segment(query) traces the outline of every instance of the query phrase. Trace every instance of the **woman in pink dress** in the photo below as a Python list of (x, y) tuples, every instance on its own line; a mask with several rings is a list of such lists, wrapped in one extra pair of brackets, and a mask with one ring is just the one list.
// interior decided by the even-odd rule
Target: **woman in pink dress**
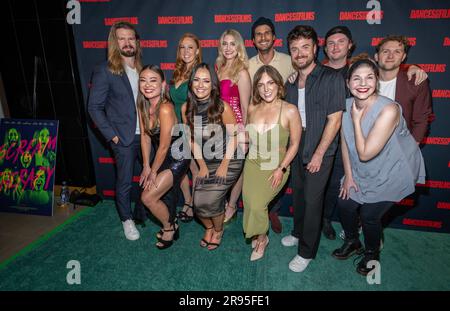
[[(216, 68), (220, 83), (220, 95), (221, 99), (229, 104), (233, 111), (237, 122), (243, 130), (246, 123), (247, 111), (251, 96), (251, 80), (248, 71), (248, 58), (242, 37), (238, 31), (231, 29), (227, 29), (220, 37), (218, 49), (218, 56), (216, 60)], [(236, 183), (233, 187), (225, 211), (225, 216), (224, 223), (228, 222), (236, 213), (237, 209), (237, 201), (242, 190), (243, 179), (241, 175)]]

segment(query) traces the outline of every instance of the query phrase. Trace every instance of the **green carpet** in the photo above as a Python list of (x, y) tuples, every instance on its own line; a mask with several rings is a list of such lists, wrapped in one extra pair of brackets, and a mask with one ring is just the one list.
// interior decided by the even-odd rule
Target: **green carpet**
[[(331, 252), (341, 244), (340, 240), (330, 241), (322, 238), (317, 257), (303, 273), (293, 273), (288, 268), (288, 263), (296, 253), (296, 248), (286, 248), (281, 245), (280, 240), (292, 228), (292, 218), (282, 218), (284, 234), (270, 234), (270, 243), (263, 259), (256, 262), (249, 262), (251, 246), (245, 243), (242, 233), (241, 212), (236, 221), (227, 226), (222, 244), (216, 251), (209, 251), (198, 246), (204, 229), (196, 222), (181, 225), (180, 239), (170, 248), (162, 251), (155, 247), (155, 235), (159, 228), (155, 223), (147, 221), (145, 229), (140, 227), (141, 239), (132, 242), (125, 239), (113, 202), (107, 201), (79, 217), (26, 252), (0, 265), (0, 290), (153, 290), (157, 291), (176, 290), (222, 290), (226, 291), (241, 290), (286, 290), (370, 290), (450, 290), (450, 235), (444, 234), (393, 229), (385, 229), (385, 246), (381, 254), (381, 284), (369, 285), (365, 278), (356, 273), (353, 260), (339, 261), (330, 256)], [(79, 260), (81, 267), (81, 285), (67, 285), (66, 276), (69, 271), (66, 266), (70, 260)], [(341, 229), (336, 223), (334, 228)]]

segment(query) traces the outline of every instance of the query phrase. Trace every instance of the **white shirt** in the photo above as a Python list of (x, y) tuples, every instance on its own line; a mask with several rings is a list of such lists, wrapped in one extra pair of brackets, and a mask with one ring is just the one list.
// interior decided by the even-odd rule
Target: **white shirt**
[(379, 94), (389, 98), (389, 99), (394, 100), (395, 100), (396, 90), (396, 84), (397, 78), (395, 78), (389, 81), (383, 81), (379, 80)]
[[(137, 101), (138, 91), (139, 79), (139, 75), (136, 69), (137, 68), (132, 68), (127, 65), (125, 65), (125, 67), (126, 73), (132, 89), (136, 111), (137, 113)], [(139, 119), (137, 116), (136, 123), (136, 129), (135, 134), (138, 135), (140, 134)], [(138, 112), (136, 115), (138, 116)]]
[(305, 88), (300, 88), (302, 89), (298, 89), (298, 104), (297, 102), (299, 112), (300, 114), (302, 126), (304, 128), (306, 128), (306, 119), (305, 100)]

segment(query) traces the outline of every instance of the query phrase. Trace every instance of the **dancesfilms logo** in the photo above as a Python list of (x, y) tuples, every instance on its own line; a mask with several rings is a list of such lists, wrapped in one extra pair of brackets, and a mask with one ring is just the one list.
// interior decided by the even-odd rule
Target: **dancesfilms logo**
[(371, 16), (369, 16), (369, 13), (373, 14), (378, 16), (380, 20), (383, 19), (384, 13), (384, 11), (381, 11), (374, 10), (370, 11), (341, 11), (339, 15), (339, 20), (343, 21), (346, 20), (366, 20), (371, 19)]
[(115, 195), (115, 191), (113, 190), (103, 190), (102, 193), (105, 196), (110, 197), (114, 197)]
[(115, 163), (115, 159), (111, 157), (99, 157), (98, 160), (99, 163), (102, 164), (113, 164)]
[(450, 18), (450, 9), (423, 9), (421, 10), (411, 10), (410, 15), (410, 19), (446, 19)]
[(450, 90), (446, 89), (442, 89), (444, 90), (433, 90), (432, 93), (432, 97), (435, 98), (450, 98)]
[(158, 24), (193, 24), (193, 16), (158, 16)]
[(300, 21), (304, 21), (315, 20), (315, 12), (313, 11), (310, 11), (306, 12), (298, 12), (280, 13), (276, 13), (275, 16), (275, 22), (283, 22)]
[(140, 40), (140, 44), (142, 48), (167, 48), (168, 46), (168, 41), (166, 40)]
[[(383, 37), (374, 37), (371, 42), (371, 46), (376, 46), (382, 41)], [(408, 45), (411, 46), (415, 46), (416, 44), (416, 37), (409, 37), (407, 38), (408, 42)]]
[(404, 206), (410, 206), (410, 207), (415, 205), (415, 201), (412, 199), (405, 199), (401, 200), (402, 201), (396, 203), (397, 205)]
[(205, 48), (218, 47), (219, 41), (220, 40), (200, 40), (200, 44), (202, 48)]
[(445, 37), (444, 39), (443, 46), (450, 46), (450, 38), (449, 37)]
[(128, 22), (131, 24), (137, 25), (138, 23), (138, 17), (119, 17), (115, 18), (106, 18), (104, 19), (104, 23), (106, 26), (110, 26), (118, 22)]
[(433, 188), (444, 189), (450, 189), (450, 182), (446, 181), (439, 181), (427, 180), (425, 184), (416, 184), (417, 187)]
[(83, 41), (82, 44), (84, 49), (103, 49), (107, 48), (108, 44), (107, 41)]
[(175, 70), (175, 63), (160, 63), (160, 68), (163, 70)]
[(450, 203), (448, 202), (438, 202), (437, 204), (437, 208), (440, 209), (449, 209), (450, 211)]
[(214, 15), (214, 23), (251, 23), (252, 21), (252, 15), (250, 14), (232, 14), (230, 15)]
[[(167, 48), (168, 46), (168, 41), (166, 40), (140, 40), (140, 44), (142, 48)], [(102, 49), (107, 48), (108, 44), (107, 41), (83, 41), (82, 44), (84, 49)]]
[(422, 141), (421, 142), (422, 144), (435, 145), (449, 145), (450, 143), (450, 138), (448, 137), (424, 137)]
[(426, 227), (440, 229), (442, 228), (442, 221), (438, 221), (426, 220), (418, 219), (404, 218), (402, 222), (405, 225), (421, 227)]
[(418, 66), (422, 68), (425, 72), (429, 72), (442, 73), (446, 72), (446, 64), (418, 64)]

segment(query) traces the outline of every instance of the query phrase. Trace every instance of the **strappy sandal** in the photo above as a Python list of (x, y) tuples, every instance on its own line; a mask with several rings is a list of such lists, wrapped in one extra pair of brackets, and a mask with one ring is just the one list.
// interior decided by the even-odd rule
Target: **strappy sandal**
[[(210, 242), (208, 244), (208, 250), (212, 251), (217, 249), (220, 246), (223, 235), (224, 230), (216, 231), (214, 228), (214, 231), (216, 234), (220, 233), (220, 238), (216, 239), (218, 240), (218, 243)], [(214, 235), (214, 232), (211, 238), (212, 240), (214, 236)], [(212, 246), (212, 248), (209, 247)]]
[[(162, 236), (164, 232), (164, 230), (162, 227), (156, 234), (157, 239), (161, 239)], [(178, 224), (178, 218), (175, 218), (174, 224), (176, 225), (176, 229), (178, 229), (179, 225)]]
[(156, 247), (161, 250), (164, 249), (168, 248), (172, 245), (174, 241), (178, 240), (179, 236), (179, 227), (175, 228), (173, 225), (171, 229), (160, 229), (164, 232), (170, 232), (174, 231), (175, 232), (172, 238), (172, 240), (165, 240), (161, 238), (158, 238), (158, 242), (162, 244), (163, 245), (160, 245), (156, 244)]
[(181, 210), (182, 211), (179, 211), (177, 216), (182, 222), (186, 223), (191, 222), (194, 218), (193, 214), (192, 217), (185, 212), (190, 208), (191, 209), (193, 210), (193, 208), (192, 204), (190, 204), (184, 203), (183, 208), (186, 206), (189, 208), (185, 211)]
[[(202, 238), (200, 242), (200, 246), (204, 248), (208, 246), (211, 243), (206, 240), (204, 239), (206, 238)], [(214, 228), (214, 226), (209, 227), (211, 228), (206, 228), (206, 230), (210, 230)]]

